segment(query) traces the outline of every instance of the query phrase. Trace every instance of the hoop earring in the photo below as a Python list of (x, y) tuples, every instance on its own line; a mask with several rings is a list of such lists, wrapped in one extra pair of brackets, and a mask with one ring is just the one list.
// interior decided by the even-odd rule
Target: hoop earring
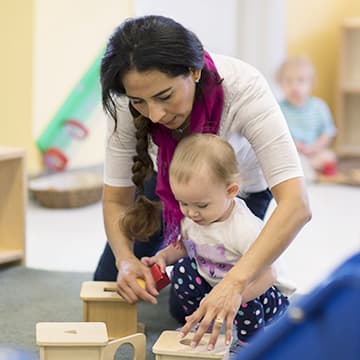
[(195, 78), (195, 83), (199, 83), (200, 79), (201, 78), (197, 78), (196, 80)]

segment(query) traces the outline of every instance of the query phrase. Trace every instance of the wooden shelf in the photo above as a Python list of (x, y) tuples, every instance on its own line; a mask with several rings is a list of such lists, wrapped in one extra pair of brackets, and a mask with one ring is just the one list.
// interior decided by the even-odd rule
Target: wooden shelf
[(360, 65), (360, 18), (349, 18), (344, 21), (341, 28), (341, 46), (339, 70), (339, 83), (337, 99), (337, 127), (338, 129), (336, 141), (336, 147), (337, 153), (341, 156), (360, 156)]
[(6, 147), (0, 146), (0, 161), (12, 159), (16, 159), (23, 158), (24, 156), (24, 150), (20, 148)]
[(360, 28), (360, 18), (356, 17), (354, 18), (348, 18), (344, 20), (343, 25), (345, 27), (349, 29), (352, 28), (356, 29)]
[(22, 261), (24, 256), (24, 252), (21, 250), (8, 250), (0, 249), (0, 264)]
[(360, 94), (360, 83), (356, 83), (352, 84), (351, 83), (347, 83), (347, 84), (342, 85), (341, 90), (342, 92), (351, 94), (352, 93), (356, 94)]
[(26, 192), (25, 167), (25, 153), (23, 149), (6, 147), (0, 147), (0, 238), (0, 264), (20, 262), (24, 263), (25, 255), (25, 214)]
[(359, 157), (360, 151), (360, 146), (356, 146), (342, 145), (343, 146), (339, 146), (337, 150), (337, 155), (340, 157)]

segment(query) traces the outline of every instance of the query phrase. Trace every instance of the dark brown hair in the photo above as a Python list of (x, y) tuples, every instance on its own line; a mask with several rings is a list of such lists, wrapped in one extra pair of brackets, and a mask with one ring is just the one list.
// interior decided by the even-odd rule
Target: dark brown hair
[[(125, 74), (132, 69), (142, 72), (150, 70), (157, 70), (172, 77), (190, 76), (190, 69), (203, 69), (204, 63), (204, 51), (203, 46), (195, 34), (172, 19), (166, 17), (150, 15), (127, 20), (115, 29), (109, 40), (102, 60), (100, 73), (102, 92), (102, 103), (105, 110), (114, 120), (114, 132), (118, 127), (116, 105), (116, 98), (126, 94), (122, 80)], [(151, 121), (140, 114), (129, 104), (130, 111), (133, 116), (136, 129), (136, 154), (132, 169), (133, 175), (132, 179), (137, 188), (137, 199), (134, 205), (123, 218), (123, 228), (128, 237), (135, 239), (145, 240), (157, 230), (161, 221), (159, 214), (160, 210), (159, 204), (151, 201), (144, 196), (144, 180), (153, 174), (153, 163), (148, 152)], [(195, 96), (200, 96), (203, 82), (210, 75), (204, 69), (199, 83), (196, 87)]]

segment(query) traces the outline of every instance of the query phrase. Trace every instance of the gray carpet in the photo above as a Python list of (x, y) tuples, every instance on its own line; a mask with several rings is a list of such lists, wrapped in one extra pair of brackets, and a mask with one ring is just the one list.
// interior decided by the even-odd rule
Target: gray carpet
[[(40, 322), (73, 322), (82, 321), (82, 303), (79, 297), (81, 282), (91, 280), (92, 273), (74, 273), (38, 270), (17, 266), (16, 267), (0, 268), (0, 360), (1, 360), (1, 347), (11, 347), (25, 349), (32, 357), (38, 357), (38, 348), (35, 341), (35, 323)], [(146, 359), (154, 359), (151, 348), (163, 330), (176, 329), (180, 325), (169, 315), (167, 302), (169, 288), (167, 287), (160, 292), (157, 305), (153, 305), (143, 302), (138, 304), (139, 321), (143, 322), (146, 328), (145, 333), (147, 340), (147, 354)], [(123, 346), (116, 352), (115, 360), (121, 356), (122, 360), (132, 359), (131, 346)]]

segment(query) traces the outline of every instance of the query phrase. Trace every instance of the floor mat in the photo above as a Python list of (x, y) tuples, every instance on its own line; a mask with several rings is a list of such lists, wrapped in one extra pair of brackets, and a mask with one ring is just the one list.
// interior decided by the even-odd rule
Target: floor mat
[[(75, 322), (82, 321), (82, 303), (80, 299), (81, 282), (91, 280), (93, 274), (87, 273), (50, 271), (34, 269), (19, 266), (0, 268), (0, 360), (10, 360), (10, 357), (2, 357), (1, 348), (7, 346), (9, 350), (18, 351), (22, 350), (29, 354), (30, 359), (35, 358), (39, 359), (39, 348), (36, 344), (35, 337), (35, 327), (37, 322)], [(173, 330), (181, 326), (169, 315), (168, 306), (169, 286), (160, 292), (157, 305), (141, 302), (138, 306), (138, 320), (145, 325), (145, 334), (147, 338), (147, 348), (146, 359), (151, 360), (155, 358), (151, 348), (163, 330)], [(126, 344), (117, 350), (114, 359), (128, 360), (133, 359), (132, 347)], [(13, 359), (28, 359), (24, 357), (17, 357)]]

